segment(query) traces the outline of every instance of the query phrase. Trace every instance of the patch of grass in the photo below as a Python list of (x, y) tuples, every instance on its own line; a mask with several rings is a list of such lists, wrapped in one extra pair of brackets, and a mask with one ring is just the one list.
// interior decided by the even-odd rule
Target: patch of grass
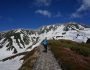
[(23, 60), (23, 64), (22, 65), (19, 69), (20, 70), (32, 70), (33, 67), (38, 57), (39, 53), (39, 52), (38, 48), (35, 48), (35, 49), (26, 54), (21, 60)]
[(49, 45), (56, 46), (64, 47), (67, 48), (72, 49), (70, 50), (74, 51), (79, 54), (85, 56), (90, 56), (90, 44), (88, 44), (80, 43), (82, 44), (68, 40), (50, 40), (49, 43)]
[(49, 43), (49, 47), (52, 52), (57, 60), (58, 60), (59, 64), (61, 64), (63, 69), (64, 70), (90, 70), (90, 45), (88, 44), (80, 43), (82, 44), (71, 41), (67, 40), (50, 40)]

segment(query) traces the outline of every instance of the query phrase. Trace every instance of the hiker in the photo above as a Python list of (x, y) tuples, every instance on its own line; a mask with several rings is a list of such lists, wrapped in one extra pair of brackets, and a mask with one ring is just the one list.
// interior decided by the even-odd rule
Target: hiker
[(43, 45), (44, 49), (43, 53), (44, 52), (47, 52), (47, 49), (48, 41), (46, 36), (45, 38), (42, 42), (41, 44)]

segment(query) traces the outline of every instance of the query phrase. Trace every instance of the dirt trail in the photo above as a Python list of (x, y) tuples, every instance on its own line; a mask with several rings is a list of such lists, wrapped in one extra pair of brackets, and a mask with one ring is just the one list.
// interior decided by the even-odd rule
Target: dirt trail
[(36, 63), (35, 64), (33, 68), (33, 70), (62, 70), (60, 66), (57, 62), (50, 50), (49, 49), (47, 53), (43, 52), (42, 52), (44, 48), (42, 47), (44, 46), (40, 46), (39, 48), (40, 52), (39, 58), (38, 58)]

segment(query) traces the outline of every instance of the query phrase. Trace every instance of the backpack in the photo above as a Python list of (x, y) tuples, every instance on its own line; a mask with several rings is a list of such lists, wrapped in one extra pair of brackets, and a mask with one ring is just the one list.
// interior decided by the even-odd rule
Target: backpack
[(47, 45), (48, 43), (49, 42), (45, 39), (44, 41), (43, 39), (43, 45)]

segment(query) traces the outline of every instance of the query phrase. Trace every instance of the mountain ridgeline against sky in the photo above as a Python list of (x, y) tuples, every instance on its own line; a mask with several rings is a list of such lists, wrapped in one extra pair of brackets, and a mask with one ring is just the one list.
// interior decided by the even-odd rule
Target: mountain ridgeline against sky
[(90, 25), (90, 0), (0, 0), (0, 31), (7, 30), (7, 29), (11, 30), (9, 29), (25, 28), (31, 28), (33, 29), (38, 28), (38, 27), (46, 24), (47, 25), (51, 23), (60, 23), (58, 22), (63, 23), (73, 21), (81, 23), (85, 23), (89, 25)]
[[(4, 52), (5, 53), (0, 54), (0, 56), (3, 56), (2, 59), (4, 58), (3, 54), (5, 55), (5, 54), (9, 54), (9, 56), (13, 54), (24, 52), (28, 50), (29, 47), (29, 50), (31, 50), (38, 45), (39, 45), (42, 40), (46, 37), (48, 38), (46, 39), (54, 39), (52, 40), (56, 39), (54, 40), (63, 39), (75, 41), (80, 43), (85, 42), (83, 43), (87, 43), (87, 42), (90, 38), (90, 28), (86, 28), (85, 26), (78, 24), (74, 22), (68, 22), (70, 23), (62, 24), (50, 25), (44, 26), (37, 30), (31, 30), (19, 29), (13, 30), (2, 32), (0, 34), (0, 52)], [(6, 57), (8, 56), (6, 56), (4, 56)]]

